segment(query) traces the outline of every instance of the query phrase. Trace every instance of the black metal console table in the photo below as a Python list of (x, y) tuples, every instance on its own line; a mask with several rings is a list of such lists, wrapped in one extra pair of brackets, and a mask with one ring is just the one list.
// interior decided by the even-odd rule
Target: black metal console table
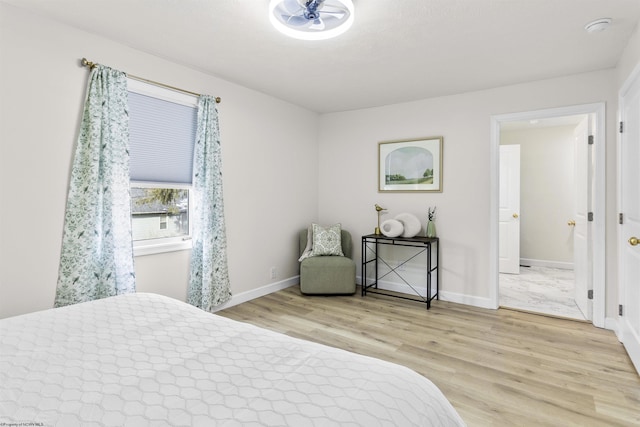
[[(372, 293), (407, 299), (425, 303), (428, 310), (433, 299), (439, 299), (439, 239), (418, 236), (409, 238), (399, 237), (391, 237), (375, 234), (362, 236), (362, 297), (368, 293)], [(398, 270), (405, 264), (425, 252), (427, 256), (426, 267), (426, 295), (421, 295), (419, 291), (402, 276)], [(380, 245), (389, 245), (416, 248), (416, 252), (393, 267), (380, 256), (379, 249)], [(378, 288), (378, 281), (391, 273), (395, 273), (418, 298), (396, 294)], [(375, 271), (375, 275), (372, 283), (367, 284), (367, 266), (372, 263)], [(381, 262), (388, 267), (389, 271), (379, 277), (378, 262)], [(436, 276), (435, 285), (435, 293), (432, 294), (432, 275), (435, 271)], [(432, 244), (435, 244), (435, 266), (432, 265)], [(372, 255), (371, 259), (368, 255)]]

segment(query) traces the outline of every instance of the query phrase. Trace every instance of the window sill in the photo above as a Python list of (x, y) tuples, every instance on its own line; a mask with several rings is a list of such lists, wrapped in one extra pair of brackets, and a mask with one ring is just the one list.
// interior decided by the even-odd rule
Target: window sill
[(184, 241), (167, 243), (155, 244), (151, 244), (136, 246), (134, 245), (133, 249), (134, 257), (152, 255), (162, 253), (186, 250), (190, 250), (192, 247), (192, 240), (186, 240)]

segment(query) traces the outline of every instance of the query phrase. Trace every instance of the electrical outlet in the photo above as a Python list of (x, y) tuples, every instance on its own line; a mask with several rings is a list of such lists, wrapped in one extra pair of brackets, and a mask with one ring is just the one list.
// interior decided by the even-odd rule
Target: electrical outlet
[(276, 279), (277, 275), (276, 267), (271, 267), (270, 272), (270, 278), (272, 279)]

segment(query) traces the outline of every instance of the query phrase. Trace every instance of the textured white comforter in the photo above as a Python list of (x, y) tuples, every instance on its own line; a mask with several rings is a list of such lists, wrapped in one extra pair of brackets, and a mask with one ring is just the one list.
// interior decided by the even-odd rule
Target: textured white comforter
[(297, 339), (208, 313), (176, 300), (153, 294), (131, 294), (0, 320), (0, 425), (21, 422), (47, 426), (234, 426), (238, 425), (283, 426), (378, 426), (463, 426), (463, 421), (433, 383), (408, 368), (341, 350)]

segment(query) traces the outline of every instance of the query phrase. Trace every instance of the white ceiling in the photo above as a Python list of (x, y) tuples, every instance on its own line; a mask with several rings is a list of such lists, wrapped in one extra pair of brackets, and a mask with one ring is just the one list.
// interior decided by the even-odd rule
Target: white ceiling
[[(268, 0), (0, 0), (144, 51), (271, 95), (321, 113), (371, 107), (477, 90), (615, 67), (640, 17), (640, 0), (355, 0), (355, 23), (348, 32), (337, 38), (324, 41), (303, 41), (290, 39), (275, 30), (268, 21)], [(612, 26), (604, 32), (588, 34), (584, 29), (586, 23), (602, 17), (613, 18)]]

